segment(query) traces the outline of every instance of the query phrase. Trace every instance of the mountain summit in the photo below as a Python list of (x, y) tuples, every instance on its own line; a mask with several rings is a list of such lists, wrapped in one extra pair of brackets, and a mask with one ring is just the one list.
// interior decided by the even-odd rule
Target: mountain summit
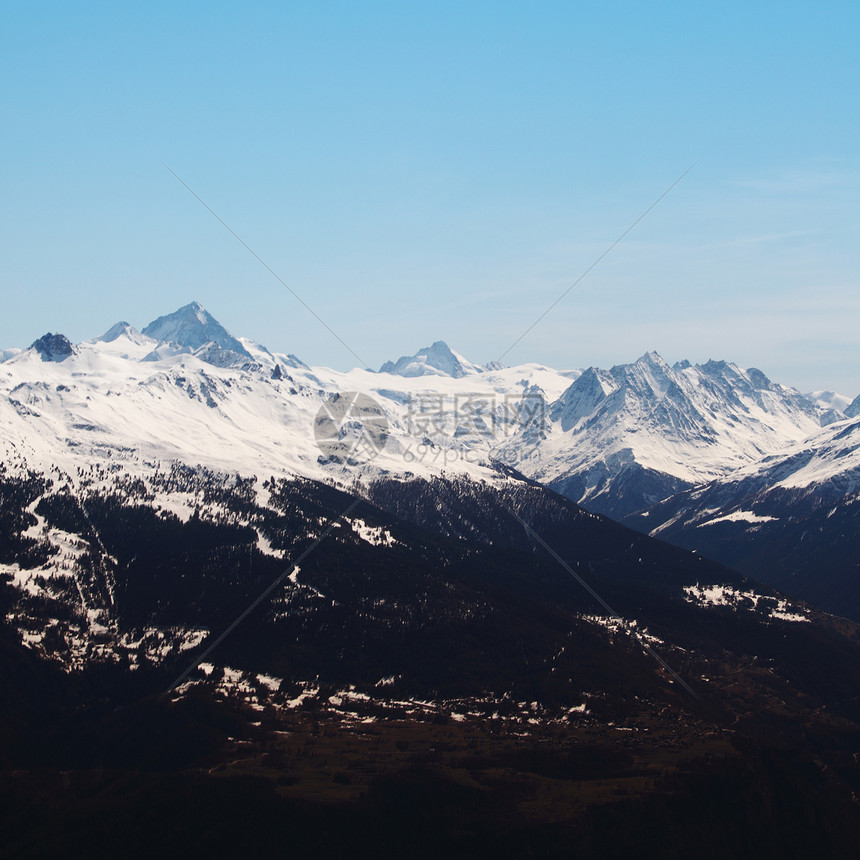
[(50, 361), (59, 362), (64, 360), (75, 353), (75, 348), (65, 336), (59, 333), (55, 334), (50, 332), (45, 335), (34, 342), (30, 347), (39, 353), (43, 361)]
[(403, 356), (395, 362), (387, 361), (380, 369), (379, 373), (389, 373), (405, 377), (434, 376), (445, 376), (453, 378), (461, 378), (465, 376), (484, 372), (485, 368), (474, 364), (455, 352), (443, 341), (436, 341), (431, 346), (422, 348), (414, 356)]
[(114, 343), (120, 338), (124, 337), (136, 344), (143, 344), (147, 341), (136, 328), (125, 321), (122, 321), (117, 323), (100, 337), (95, 339), (97, 342), (108, 343)]
[(168, 342), (192, 350), (196, 350), (208, 343), (214, 343), (219, 347), (250, 358), (250, 355), (242, 344), (235, 338), (213, 317), (198, 302), (194, 301), (171, 314), (158, 318), (143, 329), (142, 334), (161, 342)]

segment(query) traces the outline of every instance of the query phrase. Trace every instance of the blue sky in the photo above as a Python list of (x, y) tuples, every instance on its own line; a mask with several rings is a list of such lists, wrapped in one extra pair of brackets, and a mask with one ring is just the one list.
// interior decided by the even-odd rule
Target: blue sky
[(96, 335), (121, 318), (139, 326), (196, 298), (230, 329), (313, 363), (350, 368), (356, 361), (163, 167), (167, 163), (372, 367), (441, 338), (475, 362), (496, 359), (689, 165), (696, 167), (506, 359), (506, 363), (534, 360), (558, 367), (612, 365), (656, 348), (669, 360), (722, 358), (757, 367), (785, 384), (860, 394), (860, 61), (860, 6), (855, 2), (806, 3), (324, 2), (311, 3), (5, 3), (0, 48), (2, 132), (0, 346), (24, 346), (49, 329), (79, 340)]

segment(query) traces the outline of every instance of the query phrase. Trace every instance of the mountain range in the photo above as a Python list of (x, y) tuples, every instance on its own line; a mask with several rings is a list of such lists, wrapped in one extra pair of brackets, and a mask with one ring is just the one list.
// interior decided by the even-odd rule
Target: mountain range
[[(61, 335), (47, 335), (5, 361), (2, 380), (14, 403), (24, 403), (58, 427), (49, 414), (58, 409), (64, 424), (60, 448), (70, 432), (77, 449), (88, 451), (94, 430), (77, 440), (78, 425), (90, 424), (127, 445), (170, 457), (183, 447), (179, 440), (162, 438), (172, 427), (185, 439), (197, 432), (220, 436), (260, 429), (254, 444), (277, 466), (314, 477), (321, 475), (311, 451), (305, 452), (301, 426), (285, 446), (291, 427), (307, 420), (309, 410), (337, 391), (361, 390), (379, 401), (391, 426), (391, 445), (379, 461), (385, 469), (406, 472), (403, 456), (419, 423), (433, 448), (445, 449), (450, 468), (470, 469), (465, 457), (488, 466), (498, 460), (598, 512), (623, 517), (675, 492), (724, 475), (805, 438), (832, 419), (837, 395), (809, 397), (770, 381), (760, 372), (721, 362), (692, 366), (685, 362), (669, 367), (656, 352), (608, 370), (558, 371), (535, 364), (509, 368), (475, 365), (438, 342), (412, 356), (385, 363), (378, 374), (359, 370), (343, 373), (306, 366), (293, 355), (276, 355), (247, 339), (235, 338), (196, 301), (137, 330), (122, 321), (99, 338), (74, 346)], [(161, 400), (160, 409), (175, 407), (167, 427), (149, 427), (142, 412), (150, 413), (150, 400)], [(205, 465), (226, 466), (219, 444), (198, 446)], [(212, 409), (189, 436), (182, 421), (195, 422), (196, 406), (189, 399)], [(246, 467), (248, 452), (235, 447), (235, 468)], [(50, 380), (43, 362), (58, 364)], [(43, 389), (54, 382), (50, 407)], [(123, 389), (122, 411), (113, 398)], [(81, 409), (94, 419), (83, 422)], [(30, 433), (22, 427), (23, 445)], [(76, 402), (76, 390), (86, 405)]]
[[(860, 709), (851, 691), (860, 681), (860, 627), (841, 616), (854, 613), (859, 455), (856, 404), (827, 391), (803, 394), (727, 362), (669, 365), (655, 352), (609, 370), (473, 364), (440, 342), (374, 371), (320, 369), (232, 334), (195, 302), (138, 330), (125, 322), (82, 344), (52, 332), (0, 362), (0, 663), (5, 679), (0, 695), (0, 832), (11, 857), (75, 851), (80, 833), (99, 832), (99, 850), (136, 856), (211, 849), (328, 851), (394, 857), (405, 839), (426, 857), (568, 856), (574, 843), (588, 856), (656, 855), (671, 843), (678, 856), (850, 856), (860, 835), (856, 746)], [(141, 809), (151, 811), (161, 827), (140, 829)], [(191, 808), (199, 826), (190, 829), (179, 811)], [(236, 830), (237, 810), (255, 826)]]
[[(0, 440), (5, 460), (46, 472), (57, 467), (73, 475), (106, 460), (140, 477), (175, 461), (243, 475), (301, 476), (317, 480), (366, 483), (380, 477), (429, 478), (444, 473), (495, 483), (504, 469), (549, 487), (594, 512), (602, 513), (716, 557), (756, 574), (737, 553), (712, 550), (701, 529), (688, 525), (701, 519), (691, 506), (688, 517), (680, 515), (703, 486), (747, 487), (745, 468), (759, 476), (757, 484), (776, 489), (767, 465), (793, 446), (827, 444), (822, 425), (839, 429), (860, 410), (860, 400), (822, 391), (807, 395), (769, 380), (761, 371), (714, 360), (698, 366), (682, 361), (670, 367), (655, 351), (615, 368), (559, 371), (532, 363), (511, 368), (475, 365), (440, 341), (414, 355), (384, 364), (378, 373), (310, 368), (293, 355), (275, 354), (255, 342), (233, 336), (196, 301), (155, 320), (140, 331), (123, 321), (101, 336), (74, 346), (62, 334), (47, 334), (24, 351), (12, 351), (0, 367)], [(385, 444), (372, 458), (343, 463), (331, 460), (310, 431), (324, 403), (341, 392), (361, 391), (375, 402), (385, 422)], [(773, 558), (757, 575), (784, 588), (802, 574)], [(337, 427), (343, 451), (362, 441), (361, 419)], [(824, 493), (813, 476), (804, 499), (833, 498), (833, 479)], [(794, 518), (815, 513), (802, 500)], [(757, 528), (749, 532), (758, 548), (764, 530)], [(842, 578), (853, 579), (845, 565), (838, 565)], [(660, 512), (672, 510), (670, 527)], [(817, 542), (806, 537), (813, 557)]]
[(531, 448), (515, 450), (518, 440), (505, 448), (506, 459), (532, 477), (596, 511), (620, 518), (679, 491), (721, 476), (810, 435), (821, 426), (821, 410), (798, 392), (772, 382), (757, 369), (745, 370), (721, 360), (693, 366), (684, 361), (671, 367), (654, 351), (630, 365), (617, 366), (607, 371), (589, 367), (549, 408), (544, 432)]

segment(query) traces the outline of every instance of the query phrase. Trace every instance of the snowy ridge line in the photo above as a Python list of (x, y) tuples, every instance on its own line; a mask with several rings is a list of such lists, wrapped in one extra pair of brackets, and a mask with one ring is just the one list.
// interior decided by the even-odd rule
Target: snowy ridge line
[(652, 536), (675, 532), (680, 528), (696, 529), (729, 523), (747, 526), (749, 531), (766, 529), (784, 519), (807, 517), (822, 508), (830, 507), (830, 515), (851, 504), (860, 494), (860, 417), (830, 424), (809, 438), (786, 448), (783, 453), (771, 455), (735, 471), (723, 478), (663, 501), (638, 515), (640, 524)]
[[(559, 371), (532, 363), (510, 368), (473, 364), (441, 342), (383, 367), (383, 372), (310, 368), (291, 355), (275, 354), (250, 340), (234, 337), (195, 302), (146, 326), (143, 335), (123, 321), (97, 339), (59, 349), (40, 342), (0, 363), (0, 449), (8, 460), (23, 454), (28, 465), (48, 473), (55, 464), (71, 476), (93, 463), (145, 472), (151, 462), (181, 462), (244, 475), (301, 476), (323, 481), (377, 476), (410, 478), (454, 474), (485, 481), (497, 480), (497, 461), (597, 511), (621, 518), (683, 489), (720, 478), (817, 434), (836, 396), (814, 400), (768, 379), (760, 371), (722, 362), (668, 364), (655, 352), (609, 370)], [(361, 392), (376, 402), (388, 426), (384, 447), (374, 457), (338, 462), (328, 459), (313, 437), (318, 416), (330, 397), (347, 392)], [(356, 451), (363, 432), (361, 422), (350, 418), (340, 429), (342, 440)]]

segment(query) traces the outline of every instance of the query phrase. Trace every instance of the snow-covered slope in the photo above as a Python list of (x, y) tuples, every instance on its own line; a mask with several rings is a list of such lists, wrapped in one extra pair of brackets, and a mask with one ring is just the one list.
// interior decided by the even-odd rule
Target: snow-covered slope
[(629, 524), (653, 535), (699, 552), (838, 613), (860, 617), (860, 418), (832, 424), (805, 440), (709, 484), (676, 495), (627, 520)]
[(840, 412), (844, 412), (851, 402), (851, 398), (847, 396), (828, 390), (820, 390), (809, 392), (803, 395), (815, 405), (825, 410), (831, 410)]
[(851, 398), (828, 390), (818, 390), (803, 395), (811, 402), (822, 410), (821, 417), (821, 425), (826, 426), (846, 418), (845, 409), (851, 404)]
[(671, 367), (654, 351), (633, 363), (604, 370), (589, 367), (550, 407), (542, 432), (527, 442), (517, 436), (498, 451), (498, 456), (528, 475), (596, 511), (622, 517), (688, 487), (716, 478), (819, 430), (822, 410), (794, 390), (772, 382), (758, 369), (745, 370), (721, 360), (694, 366), (685, 361)]
[[(688, 509), (684, 516), (685, 521), (690, 525), (703, 526), (717, 518), (722, 518), (729, 499), (753, 503), (784, 490), (795, 491), (815, 497), (816, 501), (826, 504), (847, 496), (860, 495), (860, 420), (854, 419), (830, 425), (802, 441), (790, 446), (778, 454), (769, 456), (737, 470), (723, 478), (684, 494), (690, 502), (695, 501), (697, 510)], [(703, 500), (708, 500), (708, 511), (718, 498), (723, 500), (713, 516), (705, 511)], [(664, 501), (663, 506), (678, 505), (678, 500)], [(664, 527), (651, 529), (654, 535)], [(650, 517), (653, 521), (654, 511), (652, 507)]]

